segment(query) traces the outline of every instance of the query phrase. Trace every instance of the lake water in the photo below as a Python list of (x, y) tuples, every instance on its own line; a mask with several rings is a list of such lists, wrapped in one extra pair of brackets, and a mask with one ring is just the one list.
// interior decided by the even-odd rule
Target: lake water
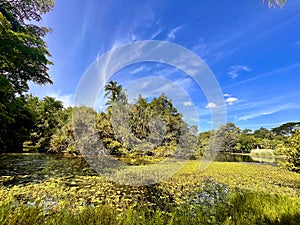
[[(88, 164), (82, 157), (66, 157), (55, 155), (33, 153), (23, 154), (0, 154), (0, 176), (7, 176), (14, 177), (4, 184), (8, 185), (32, 182), (38, 182), (42, 180), (48, 179), (51, 177), (57, 177), (66, 176), (72, 177), (76, 175), (98, 175)], [(231, 162), (258, 163), (263, 163), (276, 165), (279, 159), (275, 159), (274, 157), (254, 158), (249, 155), (238, 155), (219, 153), (215, 159), (215, 161), (226, 162), (224, 161)]]
[(236, 162), (255, 163), (263, 163), (276, 165), (284, 159), (280, 158), (279, 158), (275, 156), (262, 157), (256, 156), (246, 155), (238, 154), (220, 153), (215, 157), (215, 160), (213, 161), (224, 162)]

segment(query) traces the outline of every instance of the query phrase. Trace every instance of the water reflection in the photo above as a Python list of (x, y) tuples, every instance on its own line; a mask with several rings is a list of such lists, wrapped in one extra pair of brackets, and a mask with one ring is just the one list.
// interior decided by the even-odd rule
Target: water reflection
[(83, 158), (79, 157), (64, 157), (55, 155), (39, 154), (0, 154), (0, 177), (7, 177), (6, 181), (3, 182), (4, 185), (25, 184), (31, 182), (35, 183), (54, 177), (82, 175), (96, 175), (96, 172), (92, 169), (90, 167)]
[[(97, 174), (82, 157), (65, 157), (56, 155), (42, 154), (31, 154), (0, 154), (0, 175), (2, 178), (2, 182), (0, 181), (3, 185), (25, 184), (31, 182), (36, 183), (50, 178), (51, 177), (63, 177), (86, 176), (92, 176)], [(257, 163), (261, 162), (276, 165), (281, 159), (273, 157), (253, 157), (249, 155), (240, 155), (225, 153), (220, 153), (216, 156), (215, 161), (222, 162), (238, 162)]]
[(257, 163), (264, 163), (276, 165), (284, 159), (280, 158), (279, 158), (275, 156), (253, 156), (249, 154), (247, 155), (238, 154), (222, 153), (218, 153), (214, 161), (223, 162), (238, 162)]

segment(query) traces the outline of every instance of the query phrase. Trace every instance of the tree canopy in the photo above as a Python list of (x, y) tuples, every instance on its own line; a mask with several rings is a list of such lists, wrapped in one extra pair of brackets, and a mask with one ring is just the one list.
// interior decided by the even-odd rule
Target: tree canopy
[(39, 84), (53, 83), (52, 82), (48, 73), (49, 66), (53, 63), (48, 59), (50, 55), (43, 37), (49, 32), (49, 29), (32, 24), (28, 24), (29, 21), (40, 21), (42, 14), (49, 12), (54, 5), (54, 2), (50, 0), (45, 1), (39, 0), (13, 0), (3, 0), (0, 4), (0, 74), (9, 80), (15, 92), (20, 94), (24, 92), (28, 91), (28, 80)]
[(0, 119), (1, 123), (0, 128), (0, 151), (22, 151), (23, 141), (27, 140), (34, 125), (34, 113), (32, 109), (28, 104), (27, 99), (24, 94), (28, 89), (28, 82), (31, 81), (38, 84), (52, 83), (48, 73), (49, 65), (53, 64), (49, 61), (50, 54), (43, 38), (49, 31), (49, 29), (34, 24), (30, 24), (30, 20), (37, 22), (41, 20), (43, 14), (49, 12), (54, 5), (53, 0), (2, 0), (0, 3), (0, 92), (1, 96), (0, 105)]

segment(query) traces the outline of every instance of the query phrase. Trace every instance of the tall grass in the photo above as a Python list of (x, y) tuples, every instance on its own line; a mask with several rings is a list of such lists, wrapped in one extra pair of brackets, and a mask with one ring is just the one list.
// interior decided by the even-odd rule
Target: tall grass
[(245, 193), (235, 192), (231, 197), (230, 201), (230, 206), (225, 210), (220, 207), (217, 216), (217, 220), (218, 222), (222, 221), (223, 224), (242, 224), (240, 225), (249, 224), (283, 224), (298, 225), (300, 216), (300, 198), (291, 198), (284, 196), (272, 195), (268, 195), (260, 193)]
[(0, 206), (0, 224), (18, 224), (22, 225), (29, 224), (66, 224), (64, 225), (73, 224), (92, 224), (111, 225), (118, 224), (133, 225), (137, 224), (144, 225), (152, 225), (199, 224), (291, 224), (298, 225), (300, 216), (300, 199), (285, 196), (269, 195), (258, 193), (250, 193), (237, 191), (228, 197), (226, 202), (216, 206), (215, 215), (207, 214), (203, 211), (201, 206), (192, 212), (188, 208), (182, 207), (173, 207), (168, 213), (162, 209), (151, 209), (134, 205), (130, 207), (124, 212), (120, 213), (110, 206), (103, 205), (98, 207), (85, 207), (78, 213), (74, 213), (71, 208), (65, 208), (60, 211), (49, 211), (45, 212), (40, 206), (18, 205), (11, 203)]

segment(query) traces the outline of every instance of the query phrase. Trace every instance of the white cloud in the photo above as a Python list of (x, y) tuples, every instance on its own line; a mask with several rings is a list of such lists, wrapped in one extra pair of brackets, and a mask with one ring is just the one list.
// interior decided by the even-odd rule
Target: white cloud
[(47, 96), (55, 98), (55, 99), (63, 102), (64, 107), (74, 106), (74, 94), (70, 94), (62, 93), (62, 90), (59, 89), (59, 90), (53, 88), (53, 86), (41, 86), (30, 82), (29, 85), (29, 93), (33, 95), (39, 97), (37, 98), (42, 99)]
[(229, 105), (233, 105), (237, 100), (238, 102), (238, 99), (234, 97), (230, 97), (226, 99), (225, 102), (229, 104)]
[(168, 39), (170, 40), (174, 40), (176, 38), (175, 33), (176, 33), (184, 27), (182, 26), (177, 26), (177, 27), (171, 30), (167, 35)]
[(139, 66), (141, 67), (138, 67), (131, 72), (131, 74), (135, 74), (143, 70), (144, 68), (144, 66)]
[(46, 95), (54, 98), (63, 102), (64, 107), (66, 107), (73, 106), (74, 102), (73, 97), (75, 97), (71, 94), (61, 94), (61, 92), (60, 91), (54, 92), (53, 92), (49, 94)]
[(225, 92), (224, 97), (230, 97), (231, 95), (227, 93), (226, 94)]
[(209, 109), (216, 108), (217, 105), (214, 103), (208, 103), (206, 107), (204, 108), (211, 108)]
[(233, 65), (235, 66), (231, 66), (230, 69), (229, 73), (228, 73), (232, 79), (233, 79), (239, 76), (239, 72), (242, 71), (250, 72), (251, 70), (252, 69), (245, 65)]
[(187, 106), (192, 106), (193, 105), (191, 101), (187, 101), (182, 103), (184, 104), (182, 105)]

